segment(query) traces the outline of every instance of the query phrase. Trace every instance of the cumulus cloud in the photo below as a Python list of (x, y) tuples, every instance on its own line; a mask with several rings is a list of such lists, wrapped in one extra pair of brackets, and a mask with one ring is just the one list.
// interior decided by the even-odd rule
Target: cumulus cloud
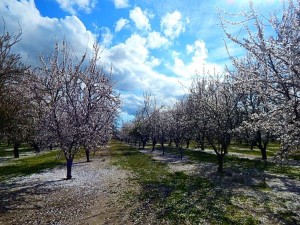
[(126, 27), (126, 26), (129, 22), (129, 20), (122, 18), (120, 19), (116, 22), (115, 31), (115, 32), (119, 32), (120, 31), (125, 27)]
[(186, 52), (190, 59), (188, 62), (183, 62), (185, 61), (181, 58), (185, 57), (181, 55), (178, 52), (174, 51), (172, 53), (172, 57), (174, 61), (174, 64), (170, 65), (169, 66), (169, 67), (177, 76), (182, 77), (190, 77), (197, 74), (202, 74), (203, 72), (213, 74), (214, 72), (219, 73), (221, 73), (223, 69), (222, 67), (216, 64), (208, 62), (208, 51), (206, 47), (205, 42), (202, 40), (197, 40), (192, 44), (190, 44), (186, 45)]
[[(117, 82), (117, 89), (125, 93), (141, 93), (147, 90), (149, 90), (165, 103), (170, 103), (171, 99), (173, 100), (176, 96), (180, 96), (184, 94), (184, 91), (181, 84), (186, 82), (184, 77), (179, 79), (175, 77), (170, 77), (165, 74), (155, 71), (155, 67), (161, 64), (161, 62), (158, 58), (151, 56), (147, 45), (147, 38), (134, 33), (123, 43), (113, 46), (109, 49), (107, 49), (107, 59), (113, 64), (113, 73)], [(136, 102), (131, 104), (137, 104)], [(126, 107), (130, 107), (127, 104)]]
[(153, 31), (148, 34), (147, 41), (147, 46), (152, 49), (163, 47), (167, 47), (170, 44), (167, 38), (163, 37), (159, 32)]
[(132, 10), (130, 10), (130, 14), (129, 15), (130, 19), (134, 22), (136, 27), (141, 30), (149, 30), (151, 29), (148, 16), (146, 11), (142, 11), (140, 7), (136, 7)]
[(142, 106), (143, 102), (143, 97), (141, 96), (137, 96), (136, 94), (132, 93), (122, 93), (121, 98), (123, 105), (123, 110), (125, 110), (127, 114), (131, 115), (135, 115), (136, 111)]
[(97, 1), (95, 0), (71, 0), (73, 1), (67, 0), (56, 0), (56, 1), (60, 6), (61, 9), (72, 14), (76, 15), (77, 11), (83, 11), (87, 13), (90, 13), (95, 6)]
[[(34, 1), (19, 1), (5, 0), (0, 2), (0, 13), (3, 17), (6, 24), (10, 25), (5, 27), (9, 33), (17, 33), (20, 25), (22, 32), (21, 41), (16, 45), (14, 50), (21, 54), (22, 58), (35, 67), (38, 63), (38, 56), (42, 54), (45, 55), (49, 55), (53, 49), (55, 40), (59, 42), (65, 38), (73, 48), (77, 47), (75, 53), (79, 55), (83, 54), (87, 50), (92, 48), (92, 45), (95, 38), (91, 32), (87, 30), (84, 24), (75, 16), (67, 16), (61, 19), (44, 17), (40, 14), (35, 5)], [(0, 22), (0, 29), (4, 29), (1, 26)]]
[(112, 0), (114, 4), (117, 9), (124, 8), (128, 8), (130, 6), (128, 2), (128, 0)]
[(183, 32), (185, 31), (185, 26), (189, 21), (187, 18), (184, 22), (181, 13), (178, 11), (176, 10), (172, 13), (167, 13), (161, 20), (161, 21), (160, 25), (163, 32), (166, 36), (172, 39), (176, 38), (177, 37)]

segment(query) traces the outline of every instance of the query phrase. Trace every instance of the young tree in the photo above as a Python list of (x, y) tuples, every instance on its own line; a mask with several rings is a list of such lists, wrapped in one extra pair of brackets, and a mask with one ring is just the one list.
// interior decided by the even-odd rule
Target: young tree
[(194, 112), (191, 118), (195, 120), (194, 124), (198, 127), (199, 132), (203, 135), (208, 144), (212, 147), (217, 156), (218, 162), (218, 172), (223, 172), (223, 166), (224, 158), (228, 151), (228, 147), (231, 141), (233, 129), (237, 127), (237, 116), (238, 112), (237, 103), (238, 102), (232, 86), (226, 79), (214, 78), (209, 78), (196, 79), (190, 91), (190, 96), (192, 107)]
[(72, 179), (71, 170), (74, 157), (82, 145), (86, 149), (87, 153), (98, 144), (107, 142), (111, 134), (112, 119), (113, 119), (119, 106), (119, 101), (118, 96), (114, 95), (110, 79), (97, 67), (99, 49), (95, 45), (93, 58), (88, 62), (86, 62), (87, 53), (83, 55), (81, 59), (76, 59), (67, 45), (66, 41), (63, 41), (61, 46), (56, 42), (54, 53), (51, 58), (47, 61), (41, 56), (41, 67), (35, 70), (39, 81), (36, 85), (37, 93), (42, 94), (36, 96), (46, 110), (43, 119), (43, 127), (48, 134), (49, 139), (58, 144), (64, 155), (67, 162), (67, 179)]
[(84, 148), (86, 153), (87, 162), (90, 162), (90, 151), (98, 146), (107, 144), (112, 135), (114, 121), (117, 115), (120, 104), (119, 96), (113, 91), (113, 84), (109, 76), (108, 76), (99, 68), (97, 64), (99, 60), (100, 46), (96, 43), (94, 46), (94, 56), (89, 62), (88, 66), (84, 69), (80, 75), (80, 83), (81, 81), (80, 90), (81, 95), (80, 102), (80, 112), (84, 115), (83, 122), (84, 123), (83, 127), (84, 131), (81, 140), (81, 144)]
[(144, 95), (145, 109), (148, 119), (149, 129), (150, 133), (150, 137), (152, 141), (152, 151), (154, 151), (157, 143), (160, 139), (160, 134), (161, 136), (159, 123), (160, 121), (160, 111), (162, 108), (157, 105), (156, 97), (150, 94), (146, 94)]
[(134, 130), (139, 138), (141, 143), (142, 143), (142, 149), (145, 149), (145, 146), (149, 140), (150, 136), (150, 129), (149, 120), (146, 104), (145, 107), (142, 108), (137, 111), (135, 118), (133, 121), (134, 126)]
[[(267, 146), (270, 140), (270, 139), (274, 137), (271, 133), (275, 133), (269, 125), (268, 120), (266, 116), (273, 106), (269, 98), (266, 98), (260, 94), (268, 89), (268, 87), (256, 81), (256, 78), (251, 77), (251, 74), (247, 74), (241, 73), (236, 74), (230, 71), (232, 77), (236, 92), (239, 96), (239, 108), (241, 111), (241, 124), (236, 130), (237, 135), (242, 137), (247, 140), (251, 147), (252, 150), (255, 145), (261, 152), (262, 160), (267, 160)], [(250, 57), (246, 57), (241, 63), (243, 62), (244, 66), (254, 69), (259, 70), (259, 64), (254, 62)], [(261, 71), (260, 75), (263, 76), (263, 71)]]

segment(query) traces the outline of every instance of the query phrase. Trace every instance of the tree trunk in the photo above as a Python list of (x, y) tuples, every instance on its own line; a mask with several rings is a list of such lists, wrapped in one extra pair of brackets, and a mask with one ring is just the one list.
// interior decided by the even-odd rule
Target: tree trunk
[(183, 158), (183, 149), (184, 148), (180, 147), (180, 153), (181, 161)]
[(218, 162), (218, 168), (217, 172), (219, 173), (223, 173), (223, 169), (224, 159), (224, 154), (219, 154), (218, 156), (217, 154)]
[(165, 154), (165, 150), (164, 143), (165, 142), (161, 141), (161, 145), (163, 153), (163, 156)]
[(145, 144), (146, 146), (147, 141), (143, 140), (142, 143), (142, 148), (144, 151), (145, 148)]
[(155, 149), (155, 146), (157, 142), (154, 140), (152, 142), (152, 151), (156, 150)]
[(31, 145), (34, 149), (35, 152), (38, 153), (40, 152), (40, 147), (39, 146), (36, 142), (32, 142)]
[(265, 160), (266, 162), (267, 158), (267, 153), (266, 148), (262, 148), (261, 147), (260, 152), (261, 150), (262, 160)]
[(190, 140), (187, 140), (186, 143), (186, 148), (188, 149), (190, 145)]
[(87, 149), (85, 149), (86, 159), (87, 162), (90, 162), (90, 151)]
[(71, 158), (67, 159), (67, 178), (66, 179), (68, 180), (72, 178), (71, 171), (72, 167), (72, 163), (73, 159), (69, 159)]
[(19, 158), (19, 151), (20, 143), (14, 143), (14, 152), (13, 150), (14, 154), (14, 158)]

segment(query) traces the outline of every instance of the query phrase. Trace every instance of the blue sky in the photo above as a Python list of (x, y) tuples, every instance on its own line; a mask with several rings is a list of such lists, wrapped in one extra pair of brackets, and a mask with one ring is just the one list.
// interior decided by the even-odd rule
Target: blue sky
[[(130, 0), (4, 0), (0, 1), (0, 14), (5, 20), (6, 30), (12, 33), (17, 33), (19, 28), (22, 27), (22, 41), (18, 43), (14, 50), (22, 55), (23, 60), (34, 67), (38, 65), (38, 55), (50, 55), (55, 42), (66, 38), (78, 56), (91, 49), (95, 37), (100, 37), (103, 48), (101, 60), (101, 66), (105, 68), (113, 67), (113, 75), (116, 82), (116, 89), (120, 93), (123, 104), (121, 116), (124, 120), (130, 119), (142, 103), (143, 99), (143, 92), (149, 91), (156, 95), (157, 99), (165, 104), (170, 104), (185, 93), (195, 75), (201, 73), (204, 69), (211, 72), (216, 71), (221, 72), (226, 64), (230, 63), (224, 45), (225, 36), (221, 28), (217, 13), (218, 9), (231, 13), (238, 13), (248, 9), (248, 0)], [(259, 8), (265, 15), (270, 10), (278, 8), (280, 0), (253, 0), (255, 7)], [(242, 50), (228, 41), (230, 53), (237, 56), (242, 54)], [(237, 27), (232, 27), (228, 30), (233, 33), (238, 32)], [(3, 30), (3, 24), (1, 20), (0, 29)]]

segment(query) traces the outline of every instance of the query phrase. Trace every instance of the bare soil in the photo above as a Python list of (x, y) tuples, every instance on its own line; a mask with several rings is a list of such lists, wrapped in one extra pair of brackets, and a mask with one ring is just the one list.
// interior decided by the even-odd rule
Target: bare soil
[(83, 224), (133, 224), (133, 220), (130, 217), (130, 207), (125, 195), (129, 191), (134, 191), (135, 186), (128, 182), (128, 178), (132, 176), (128, 172), (114, 166), (109, 163), (109, 156), (94, 158), (90, 163), (82, 162), (73, 163), (72, 174), (73, 176), (71, 180), (65, 180), (66, 172), (66, 168), (62, 167), (56, 168), (26, 177), (15, 178), (3, 184), (0, 184), (0, 224), (6, 225), (17, 224)]

